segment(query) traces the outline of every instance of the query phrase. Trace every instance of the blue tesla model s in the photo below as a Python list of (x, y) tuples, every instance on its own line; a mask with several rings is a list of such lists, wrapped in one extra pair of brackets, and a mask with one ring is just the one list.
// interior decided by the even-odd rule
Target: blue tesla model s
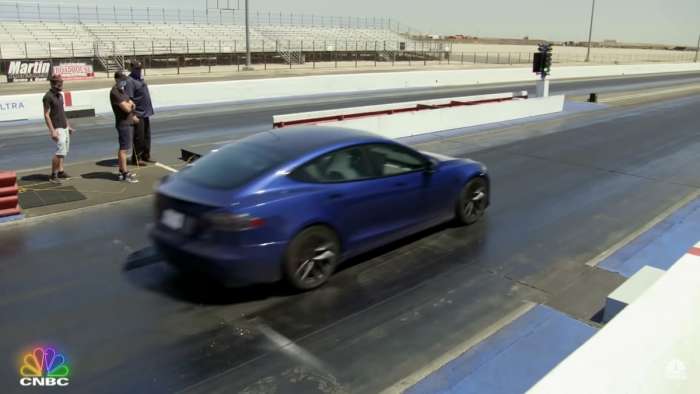
[(203, 273), (228, 286), (286, 280), (295, 288), (305, 290), (323, 285), (340, 262), (353, 256), (449, 220), (467, 225), (478, 221), (489, 204), (489, 177), (485, 166), (477, 162), (417, 151), (391, 140), (369, 133), (329, 127), (302, 126), (262, 132), (227, 145), (206, 155), (184, 170), (164, 180), (158, 187), (156, 195), (156, 224), (151, 232), (152, 239), (166, 260), (183, 271)]

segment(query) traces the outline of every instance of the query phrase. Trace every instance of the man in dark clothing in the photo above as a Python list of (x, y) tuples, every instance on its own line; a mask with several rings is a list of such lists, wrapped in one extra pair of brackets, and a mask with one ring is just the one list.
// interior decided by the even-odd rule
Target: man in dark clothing
[(135, 105), (128, 95), (125, 90), (128, 83), (128, 78), (123, 72), (119, 71), (114, 74), (115, 84), (110, 92), (110, 102), (115, 118), (115, 126), (118, 133), (119, 147), (117, 155), (117, 159), (119, 168), (119, 180), (131, 183), (137, 183), (138, 181), (133, 173), (129, 172), (127, 166), (127, 155), (132, 143), (134, 125), (138, 120), (135, 114)]
[(50, 182), (55, 183), (59, 183), (70, 178), (64, 170), (64, 160), (69, 150), (70, 140), (70, 135), (74, 130), (69, 124), (64, 109), (64, 101), (61, 93), (63, 88), (63, 81), (61, 75), (52, 75), (49, 79), (51, 88), (43, 97), (43, 105), (45, 122), (49, 131), (50, 138), (56, 143), (56, 152), (52, 159)]
[(151, 140), (150, 117), (155, 113), (152, 104), (149, 89), (142, 76), (143, 67), (141, 62), (133, 61), (131, 64), (131, 71), (129, 80), (126, 88), (126, 92), (135, 104), (136, 108), (135, 112), (139, 119), (139, 123), (134, 126), (134, 144), (131, 162), (135, 165), (143, 165), (147, 162), (154, 162), (151, 158)]

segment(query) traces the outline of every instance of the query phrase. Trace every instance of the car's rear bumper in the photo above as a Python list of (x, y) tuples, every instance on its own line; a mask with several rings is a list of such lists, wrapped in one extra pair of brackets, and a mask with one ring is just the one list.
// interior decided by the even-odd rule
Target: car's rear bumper
[(196, 273), (207, 277), (226, 286), (240, 286), (250, 284), (275, 282), (281, 279), (283, 255), (287, 243), (280, 242), (271, 242), (258, 245), (230, 246), (223, 243), (206, 240), (188, 240), (171, 232), (156, 228), (151, 231), (150, 236), (160, 253), (171, 265), (184, 272)]

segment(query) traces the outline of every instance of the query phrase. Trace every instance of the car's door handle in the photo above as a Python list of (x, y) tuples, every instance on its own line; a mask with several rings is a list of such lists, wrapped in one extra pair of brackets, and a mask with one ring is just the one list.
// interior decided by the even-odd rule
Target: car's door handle
[(330, 199), (337, 199), (342, 197), (344, 195), (341, 193), (332, 193), (328, 195), (329, 200)]
[(405, 182), (398, 182), (394, 184), (396, 185), (394, 186), (402, 187), (407, 185), (407, 183)]

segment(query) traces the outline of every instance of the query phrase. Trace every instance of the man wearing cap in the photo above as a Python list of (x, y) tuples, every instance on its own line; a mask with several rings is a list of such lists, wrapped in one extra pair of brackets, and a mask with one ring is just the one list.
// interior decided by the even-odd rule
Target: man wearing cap
[(70, 140), (70, 135), (74, 130), (69, 124), (64, 109), (64, 101), (61, 93), (63, 88), (63, 78), (59, 75), (53, 75), (49, 78), (51, 89), (44, 95), (43, 100), (44, 117), (49, 133), (50, 138), (56, 143), (56, 151), (52, 159), (50, 182), (55, 183), (60, 183), (64, 180), (70, 179), (69, 175), (64, 171), (64, 160), (69, 150)]
[(151, 158), (151, 140), (150, 117), (155, 113), (152, 104), (149, 89), (142, 75), (143, 66), (141, 62), (137, 61), (131, 61), (131, 70), (128, 83), (126, 87), (126, 92), (135, 104), (136, 106), (135, 112), (140, 121), (134, 126), (133, 150), (131, 164), (136, 165), (143, 165), (147, 162), (153, 162)]
[(127, 94), (125, 90), (128, 83), (128, 78), (121, 70), (114, 73), (115, 84), (110, 92), (110, 102), (115, 118), (115, 124), (118, 134), (119, 147), (117, 155), (117, 159), (119, 168), (119, 180), (130, 183), (137, 183), (138, 181), (133, 173), (129, 172), (127, 166), (127, 160), (128, 150), (132, 148), (132, 143), (134, 124), (139, 121), (134, 112), (136, 107), (134, 103)]

